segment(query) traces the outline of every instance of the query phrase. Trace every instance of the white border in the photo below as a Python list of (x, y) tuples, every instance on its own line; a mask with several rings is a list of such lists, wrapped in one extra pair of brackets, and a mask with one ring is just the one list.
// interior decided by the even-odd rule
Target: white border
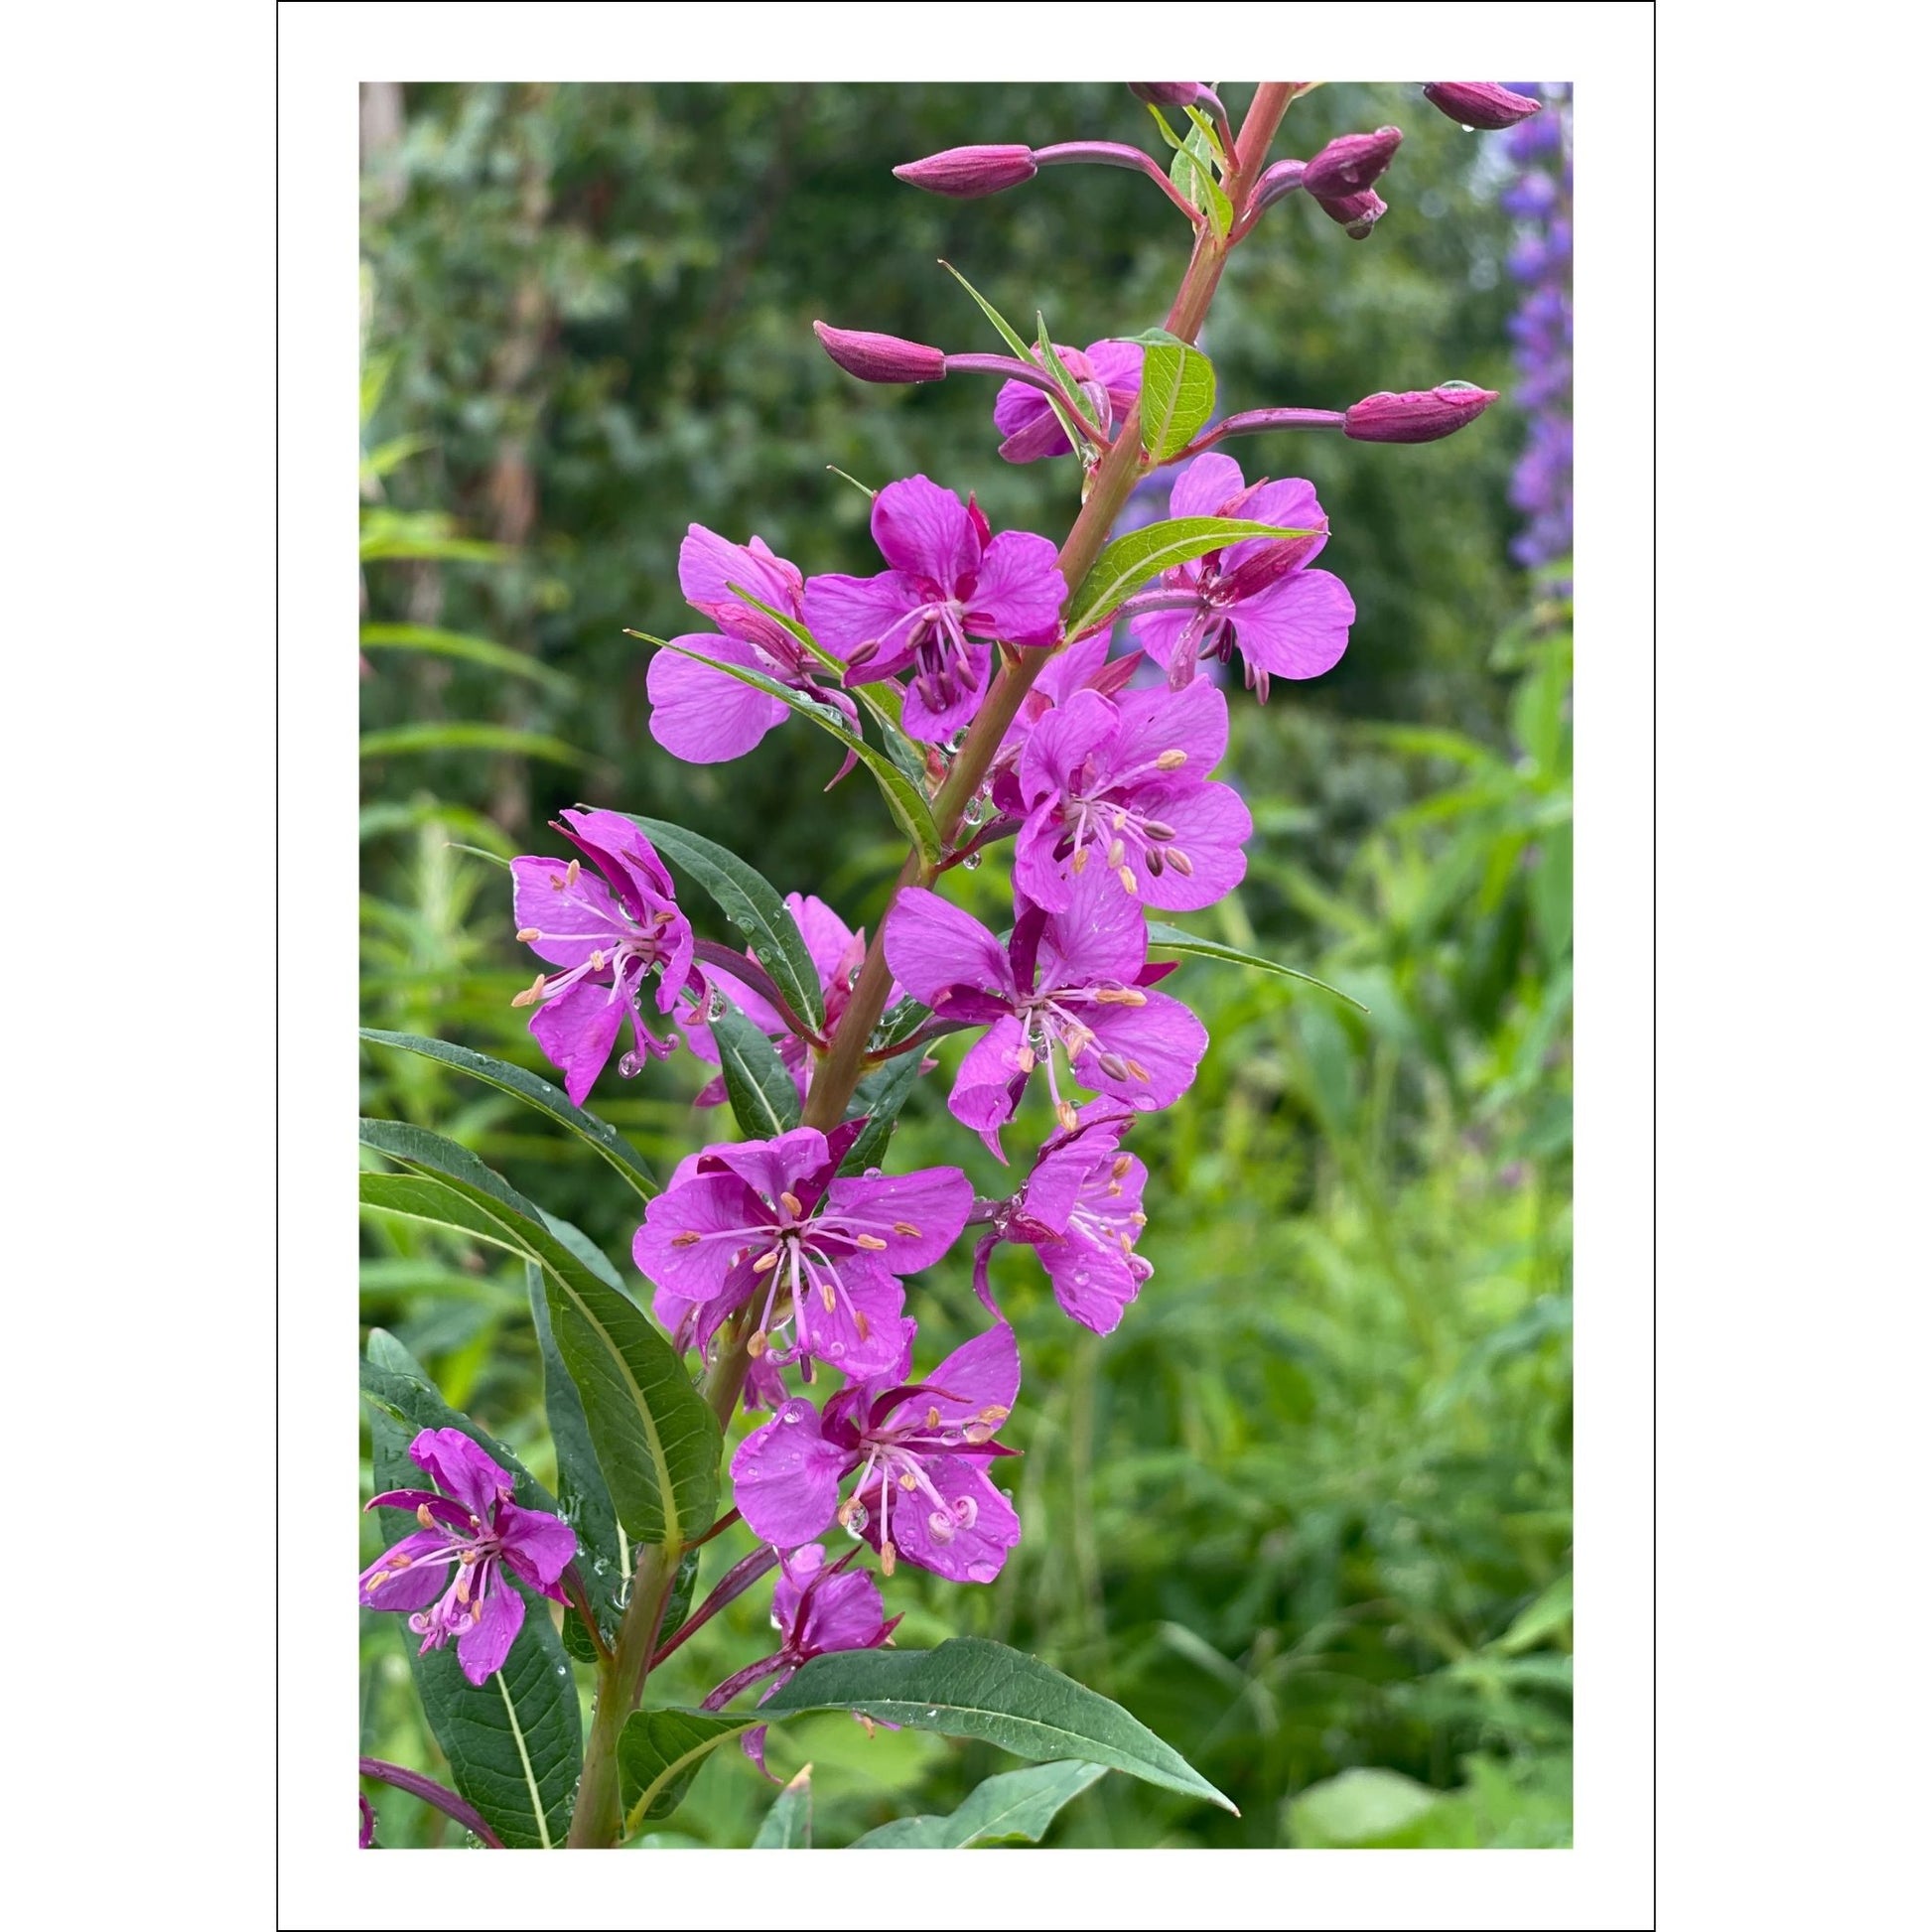
[[(1641, 5), (1327, 5), (1190, 9), (1190, 53), (1201, 69), (1372, 72), (1399, 49), (1405, 68), (1573, 76), (1579, 116), (1579, 1733), (1577, 1850), (1559, 1854), (1255, 1854), (1200, 1869), (1205, 1854), (1079, 1855), (974, 1863), (972, 1920), (983, 1923), (1625, 1928), (1650, 1922), (1651, 1800), (1649, 766), (1651, 738), (1649, 506), (1651, 18)], [(446, 1863), (353, 1856), (345, 1828), (354, 1696), (345, 1536), (288, 1532), (335, 1521), (345, 1487), (351, 1212), (340, 1175), (352, 1101), (354, 688), (340, 643), (352, 617), (356, 94), (361, 77), (638, 78), (1063, 77), (1063, 36), (1042, 34), (1036, 6), (782, 8), (729, 6), (285, 5), (280, 9), (282, 872), (285, 1087), (282, 1121), (281, 1923), (291, 1927), (442, 1922), (453, 1916)], [(775, 1903), (769, 1883), (748, 1887), (736, 1854), (651, 1864), (650, 1870), (594, 1860), (490, 1863), (490, 1908), (500, 1922), (765, 1924)], [(799, 1926), (894, 1918), (892, 1874), (857, 1897), (786, 1887), (780, 1916)], [(1121, 50), (1174, 15), (1169, 6), (1109, 6), (1103, 48)]]

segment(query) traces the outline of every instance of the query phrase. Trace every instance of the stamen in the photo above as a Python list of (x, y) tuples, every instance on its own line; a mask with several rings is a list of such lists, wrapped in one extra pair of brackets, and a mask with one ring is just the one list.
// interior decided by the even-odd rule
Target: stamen
[(1146, 994), (1137, 988), (1099, 988), (1094, 990), (1092, 997), (1098, 1004), (1134, 1007), (1144, 1007), (1147, 1003)]
[(1183, 876), (1191, 876), (1194, 869), (1191, 861), (1185, 853), (1177, 849), (1170, 849), (1165, 855), (1167, 863), (1171, 865)]
[(1143, 820), (1142, 829), (1145, 836), (1153, 841), (1166, 842), (1171, 841), (1176, 836), (1174, 828), (1161, 821), (1153, 820)]
[(1110, 845), (1107, 856), (1107, 862), (1110, 867), (1122, 868), (1125, 857), (1125, 847), (1122, 840), (1115, 838)]
[(797, 1197), (788, 1190), (780, 1192), (779, 1202), (792, 1217), (797, 1217), (801, 1211), (801, 1205)]
[(777, 1266), (782, 1252), (776, 1248), (768, 1250), (752, 1264), (754, 1274), (764, 1274)]
[(902, 1236), (910, 1238), (921, 1238), (921, 1229), (907, 1221), (899, 1220), (893, 1223), (895, 1232)]
[(1023, 1043), (1017, 1050), (1015, 1055), (1016, 1063), (1022, 1072), (1030, 1074), (1036, 1063), (1036, 1056), (1031, 1045)]
[(747, 1343), (747, 1353), (753, 1361), (760, 1360), (767, 1351), (769, 1344), (767, 1334), (761, 1328), (753, 1333)]
[(835, 1311), (837, 1307), (837, 1297), (832, 1281), (829, 1277), (819, 1284), (819, 1294), (823, 1308), (829, 1312)]
[(543, 935), (539, 928), (533, 926), (519, 927), (514, 936), (519, 943), (531, 943), (540, 939)]
[(870, 1321), (863, 1311), (855, 1308), (853, 1313), (855, 1326), (862, 1341), (869, 1340), (871, 1335), (872, 1329)]
[(1135, 1210), (1127, 1217), (1137, 1228), (1146, 1226), (1148, 1222), (1148, 1217), (1144, 1211)]
[(1118, 876), (1123, 889), (1131, 895), (1136, 894), (1138, 889), (1138, 882), (1132, 869), (1124, 864), (1118, 868)]
[(929, 1405), (925, 1417), (925, 1425), (930, 1430), (938, 1429), (941, 1422), (941, 1414), (935, 1405)]
[(1181, 749), (1170, 749), (1159, 755), (1155, 760), (1156, 768), (1163, 770), (1171, 770), (1177, 769), (1187, 761), (1187, 754)]
[(560, 893), (565, 890), (565, 881), (564, 877), (552, 874), (547, 876), (547, 883), (550, 890)]
[(873, 1251), (883, 1251), (890, 1245), (882, 1238), (866, 1234), (862, 1234), (855, 1237), (856, 1244), (862, 1249)]
[(1115, 1178), (1123, 1177), (1129, 1171), (1131, 1164), (1131, 1157), (1121, 1154), (1116, 1157), (1112, 1165), (1111, 1172)]
[(574, 858), (568, 863), (564, 876), (565, 889), (574, 889), (578, 882), (582, 870), (580, 861)]
[(533, 1004), (542, 998), (546, 982), (546, 975), (539, 974), (530, 987), (513, 996), (510, 1005), (514, 1008), (519, 1008)]
[(1062, 1099), (1056, 1105), (1056, 1115), (1063, 1129), (1070, 1133), (1076, 1129), (1078, 1122), (1077, 1112), (1070, 1103)]
[(693, 1230), (688, 1230), (673, 1236), (670, 1245), (676, 1248), (688, 1247), (699, 1243), (703, 1238), (700, 1232)]
[(893, 1543), (889, 1540), (882, 1540), (880, 1548), (880, 1566), (883, 1575), (889, 1579), (895, 1574), (897, 1553)]
[(604, 948), (595, 948), (591, 955), (591, 962), (594, 970), (602, 971), (605, 967), (607, 962), (607, 956)]
[(1134, 1079), (1144, 1082), (1151, 1081), (1151, 1075), (1148, 1069), (1137, 1060), (1129, 1059), (1127, 1063), (1129, 1073)]
[(911, 1471), (906, 1470), (901, 1472), (898, 1478), (899, 1486), (903, 1489), (909, 1491), (917, 1490), (918, 1484), (917, 1478)]
[(1110, 1050), (1103, 1050), (1098, 1056), (1099, 1066), (1113, 1079), (1124, 1079), (1129, 1077), (1128, 1064), (1124, 1057)]
[(427, 1530), (435, 1528), (435, 1519), (431, 1512), (429, 1505), (425, 1502), (418, 1505), (416, 1512), (417, 1519), (422, 1527)]

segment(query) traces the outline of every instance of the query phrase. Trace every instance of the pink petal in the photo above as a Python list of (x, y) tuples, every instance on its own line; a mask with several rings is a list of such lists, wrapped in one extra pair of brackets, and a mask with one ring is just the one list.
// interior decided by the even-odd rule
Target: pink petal
[(936, 1393), (918, 1399), (939, 1409), (942, 1423), (967, 1423), (978, 1419), (984, 1409), (996, 1406), (1010, 1412), (1017, 1401), (1022, 1371), (1017, 1338), (1011, 1326), (1004, 1321), (972, 1338), (948, 1356), (924, 1379)]
[(964, 504), (956, 493), (938, 486), (921, 474), (885, 485), (874, 500), (871, 525), (874, 538), (890, 567), (929, 581), (949, 596), (959, 579), (974, 571), (980, 560), (980, 546)]
[(1040, 990), (1090, 986), (1116, 981), (1130, 984), (1146, 959), (1146, 922), (1138, 905), (1121, 892), (1113, 874), (1103, 864), (1090, 864), (1085, 871), (1070, 878), (1067, 909), (1049, 915), (1040, 938), (1036, 981)]
[(1205, 779), (1226, 754), (1229, 730), (1227, 700), (1218, 687), (1199, 677), (1177, 693), (1162, 688), (1126, 692), (1117, 700), (1120, 729), (1109, 759), (1109, 769), (1125, 772), (1152, 765), (1165, 754), (1182, 752), (1185, 760), (1176, 768), (1190, 779)]
[(981, 1134), (993, 1154), (1005, 1161), (997, 1131), (1012, 1118), (1015, 1106), (1011, 1086), (1025, 1080), (1018, 1057), (1025, 1038), (1018, 1019), (1008, 1015), (998, 1020), (964, 1056), (949, 1101), (950, 1111), (964, 1124)]
[(951, 1168), (932, 1168), (898, 1175), (851, 1176), (832, 1181), (824, 1211), (827, 1217), (850, 1223), (887, 1245), (878, 1256), (895, 1275), (911, 1274), (937, 1263), (963, 1230), (974, 1199), (972, 1183), (961, 1170)]
[(754, 537), (751, 547), (734, 544), (694, 521), (680, 546), (678, 568), (680, 588), (688, 603), (710, 615), (712, 606), (723, 604), (742, 605), (729, 586), (735, 582), (770, 607), (794, 618), (799, 615), (796, 570), (770, 552), (760, 539)]
[(1066, 585), (1058, 567), (1056, 546), (1042, 536), (1009, 530), (994, 537), (979, 565), (977, 581), (968, 603), (966, 626), (972, 635), (994, 637), (1017, 644), (1050, 643), (1058, 637), (1060, 612), (1066, 597)]
[(528, 1029), (552, 1063), (564, 1071), (566, 1092), (573, 1103), (581, 1107), (610, 1057), (627, 1009), (613, 996), (613, 988), (583, 981), (539, 1005)]
[(810, 1402), (796, 1399), (786, 1403), (771, 1421), (750, 1434), (732, 1458), (734, 1498), (747, 1524), (759, 1539), (784, 1551), (814, 1541), (834, 1520), (841, 1480), (850, 1459), (847, 1451), (824, 1440), (817, 1411)]
[[(450, 1538), (433, 1531), (419, 1530), (398, 1541), (359, 1579), (359, 1600), (369, 1608), (384, 1611), (411, 1612), (429, 1607), (448, 1587), (452, 1575), (450, 1563), (439, 1560), (450, 1546)], [(385, 1568), (397, 1556), (410, 1558), (409, 1567), (391, 1572)]]
[(465, 1676), (474, 1685), (482, 1686), (503, 1664), (524, 1621), (525, 1607), (521, 1596), (507, 1581), (498, 1576), (479, 1606), (480, 1616), (457, 1640), (458, 1657)]
[[(1143, 1111), (1169, 1105), (1190, 1085), (1209, 1038), (1199, 1020), (1180, 1002), (1158, 992), (1147, 992), (1145, 1006), (1138, 1008), (1110, 1006), (1087, 1009), (1083, 1016), (1097, 1037), (1097, 1044), (1082, 1054), (1074, 1067), (1078, 1078), (1088, 1086)], [(1107, 1073), (1098, 1062), (1103, 1049), (1146, 1069), (1149, 1079), (1117, 1078)]]
[(726, 1292), (733, 1273), (733, 1258), (738, 1246), (752, 1244), (754, 1237), (749, 1231), (743, 1244), (724, 1237), (761, 1226), (763, 1219), (743, 1180), (733, 1173), (718, 1173), (671, 1186), (648, 1202), (644, 1222), (633, 1238), (632, 1257), (640, 1273), (656, 1287), (692, 1303), (710, 1303)]
[[(1010, 1549), (1020, 1541), (1021, 1524), (1009, 1500), (988, 1479), (975, 1460), (954, 1455), (932, 1457), (925, 1469), (938, 1493), (949, 1503), (968, 1498), (978, 1512), (973, 1526), (956, 1526), (949, 1541), (935, 1539), (928, 1522), (930, 1503), (921, 1493), (896, 1489), (890, 1517), (890, 1533), (897, 1549), (905, 1560), (955, 1582), (990, 1583), (996, 1579)], [(880, 1537), (880, 1516), (874, 1509), (866, 1535), (876, 1548)]]
[(575, 885), (566, 885), (568, 867), (565, 861), (525, 855), (511, 861), (513, 911), (517, 931), (535, 930), (545, 936), (525, 942), (545, 963), (565, 968), (581, 965), (599, 948), (608, 950), (633, 930), (603, 879), (581, 867)]
[(885, 946), (890, 966), (909, 996), (934, 1008), (955, 988), (972, 989), (1010, 1000), (1016, 993), (1007, 951), (981, 922), (925, 889), (908, 887), (898, 895), (886, 923)]
[(504, 1545), (506, 1558), (530, 1584), (552, 1595), (563, 1571), (576, 1554), (577, 1540), (569, 1525), (553, 1514), (527, 1509), (512, 1503), (500, 1504), (494, 1526)]
[[(672, 755), (688, 762), (711, 763), (738, 758), (754, 750), (770, 730), (786, 721), (787, 709), (780, 701), (739, 680), (668, 650), (657, 650), (646, 672), (646, 690), (652, 707), (648, 727), (654, 740)], [(771, 676), (773, 667), (749, 643), (716, 632), (681, 636), (671, 641), (686, 649), (699, 650), (714, 661), (731, 663)]]
[(408, 1447), (409, 1458), (433, 1478), (439, 1487), (474, 1516), (487, 1522), (500, 1497), (512, 1487), (511, 1478), (486, 1452), (464, 1432), (453, 1428), (420, 1431)]
[(804, 589), (804, 621), (822, 647), (845, 660), (864, 657), (851, 673), (856, 682), (887, 675), (909, 658), (911, 626), (903, 620), (926, 601), (917, 583), (901, 572), (890, 571), (868, 578), (831, 574), (809, 578)]
[(1244, 487), (1241, 467), (1231, 458), (1218, 452), (1209, 452), (1192, 460), (1175, 482), (1170, 500), (1170, 516), (1173, 518), (1216, 515), (1227, 501)]
[(1346, 651), (1348, 628), (1356, 617), (1353, 601), (1340, 579), (1323, 570), (1298, 571), (1265, 592), (1232, 608), (1236, 643), (1250, 664), (1274, 676), (1298, 679), (1318, 676), (1331, 668)]

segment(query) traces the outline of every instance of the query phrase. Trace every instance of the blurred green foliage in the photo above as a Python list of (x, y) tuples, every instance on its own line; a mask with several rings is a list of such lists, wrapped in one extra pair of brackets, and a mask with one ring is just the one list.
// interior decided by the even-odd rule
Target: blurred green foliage
[[(1214, 1038), (1188, 1099), (1134, 1131), (1149, 1170), (1151, 1284), (1104, 1342), (1064, 1321), (1028, 1255), (1004, 1250), (995, 1275), (1028, 1366), (1008, 1469), (1027, 1535), (996, 1587), (967, 1590), (901, 1569), (889, 1591), (910, 1645), (970, 1629), (1034, 1650), (1133, 1710), (1242, 1805), (1238, 1821), (1111, 1776), (1065, 1810), (1049, 1845), (1542, 1845), (1568, 1843), (1570, 1723), (1570, 646), (1567, 607), (1508, 566), (1506, 485), (1520, 427), (1503, 403), (1458, 439), (1409, 450), (1308, 438), (1237, 445), (1246, 473), (1310, 475), (1334, 522), (1325, 558), (1358, 601), (1350, 651), (1329, 678), (1236, 703), (1230, 774), (1256, 813), (1248, 884), (1196, 928), (1319, 973), (1370, 1009), (1192, 959), (1175, 978)], [(542, 818), (577, 797), (683, 820), (859, 921), (874, 919), (903, 851), (862, 774), (822, 797), (837, 753), (792, 728), (734, 765), (679, 766), (646, 737), (642, 651), (621, 629), (682, 630), (675, 547), (693, 519), (741, 540), (755, 530), (808, 571), (871, 568), (862, 499), (826, 464), (877, 483), (918, 469), (981, 497), (995, 523), (1062, 534), (1077, 503), (1070, 465), (1000, 465), (984, 381), (863, 390), (821, 356), (813, 317), (961, 347), (993, 345), (935, 256), (950, 258), (1016, 319), (1045, 308), (1057, 339), (1076, 344), (1160, 322), (1186, 237), (1152, 187), (1112, 170), (1057, 171), (995, 201), (954, 205), (902, 189), (892, 164), (968, 140), (1154, 137), (1122, 87), (459, 87), (375, 89), (365, 101), (364, 686), (364, 1018), (373, 1026), (443, 1035), (542, 1068), (508, 996), (528, 980), (491, 854), (553, 849)], [(1327, 86), (1294, 106), (1279, 152), (1393, 118), (1406, 128), (1381, 225), (1360, 245), (1293, 197), (1235, 257), (1207, 330), (1225, 408), (1324, 404), (1457, 376), (1505, 388), (1506, 245), (1483, 145), (1394, 89)], [(514, 1268), (371, 1217), (362, 1318), (392, 1329), (465, 1407), (549, 1480), (535, 1343)], [(505, 1097), (411, 1055), (366, 1049), (364, 1108), (452, 1133), (627, 1264), (631, 1210), (601, 1165)], [(814, 1761), (818, 1843), (841, 1844), (892, 1816), (951, 1811), (999, 1754), (824, 1718), (773, 1733), (772, 1770)], [(591, 1104), (663, 1168), (730, 1125), (690, 1106), (702, 1073), (687, 1057), (600, 1087)], [(390, 1618), (365, 1617), (364, 1750), (435, 1771)], [(727, 1750), (656, 1843), (747, 1845), (774, 1790)], [(756, 1589), (653, 1677), (653, 1696), (691, 1702), (764, 1645)], [(892, 1163), (963, 1162), (986, 1192), (1013, 1184), (945, 1113), (943, 1073), (914, 1094)], [(922, 1360), (982, 1324), (963, 1256), (918, 1284)], [(378, 1792), (385, 1844), (454, 1842), (455, 1831), (411, 1798)], [(951, 888), (999, 924), (1008, 888), (999, 859)], [(748, 1548), (739, 1531), (706, 1549), (705, 1583)]]

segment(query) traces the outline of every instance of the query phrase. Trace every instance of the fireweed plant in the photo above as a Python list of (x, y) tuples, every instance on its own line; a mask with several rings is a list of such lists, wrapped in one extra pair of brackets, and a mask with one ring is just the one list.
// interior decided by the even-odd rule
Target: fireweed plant
[[(817, 336), (840, 368), (869, 383), (998, 377), (989, 454), (1019, 465), (1074, 457), (1078, 506), (1064, 540), (989, 526), (967, 478), (902, 477), (869, 492), (878, 570), (816, 577), (764, 545), (693, 526), (680, 551), (680, 587), (703, 625), (650, 643), (651, 736), (669, 757), (700, 763), (743, 758), (801, 721), (839, 740), (845, 776), (863, 763), (910, 849), (871, 937), (815, 897), (781, 894), (746, 861), (681, 826), (589, 805), (560, 814), (555, 849), (513, 861), (508, 909), (537, 970), (517, 1002), (565, 1089), (468, 1049), (410, 1035), (370, 1036), (469, 1070), (575, 1132), (638, 1197), (631, 1278), (452, 1140), (394, 1122), (364, 1122), (364, 1201), (523, 1258), (559, 1474), (554, 1496), (438, 1394), (392, 1337), (374, 1332), (364, 1365), (377, 1492), (368, 1506), (406, 1530), (361, 1576), (360, 1602), (401, 1620), (420, 1697), (457, 1788), (366, 1758), (359, 1771), (425, 1797), (488, 1848), (613, 1847), (677, 1809), (709, 1752), (734, 1741), (761, 1766), (768, 1725), (822, 1711), (992, 1741), (1035, 1765), (998, 1780), (1036, 1840), (1059, 1806), (1109, 1768), (1232, 1809), (1227, 1799), (1129, 1714), (1035, 1658), (978, 1638), (890, 1649), (894, 1577), (910, 1565), (967, 1587), (992, 1582), (1027, 1529), (996, 1477), (1025, 1382), (1019, 1337), (995, 1306), (988, 1263), (1000, 1243), (1032, 1248), (1065, 1315), (1105, 1335), (1146, 1286), (1147, 1169), (1124, 1145), (1138, 1116), (1181, 1101), (1210, 1042), (1154, 953), (1221, 953), (1157, 916), (1208, 907), (1241, 884), (1253, 822), (1237, 791), (1212, 775), (1227, 747), (1229, 694), (1322, 674), (1341, 657), (1355, 610), (1342, 580), (1316, 564), (1329, 530), (1312, 485), (1213, 446), (1322, 431), (1373, 444), (1432, 442), (1469, 425), (1495, 397), (1461, 382), (1322, 407), (1217, 409), (1213, 364), (1196, 345), (1226, 263), (1277, 201), (1302, 193), (1353, 239), (1371, 234), (1402, 136), (1394, 125), (1336, 139), (1308, 160), (1268, 157), (1301, 83), (1261, 83), (1238, 130), (1209, 85), (1137, 84), (1172, 162), (1111, 141), (958, 148), (897, 169), (911, 187), (964, 200), (1018, 187), (1043, 168), (1093, 163), (1143, 172), (1192, 234), (1189, 258), (1163, 326), (1076, 345), (1021, 337), (970, 287), (1002, 349), (963, 353), (820, 322)], [(585, 1105), (600, 1081), (684, 1050), (718, 1070), (701, 1097), (736, 1123), (662, 1180)], [(959, 1167), (891, 1172), (892, 1133), (933, 1040), (967, 1035), (948, 1106), (1014, 1173), (1006, 1195), (982, 1199)], [(740, 1594), (768, 1589), (775, 1638), (690, 1710), (648, 1703), (651, 1670)], [(941, 1361), (920, 1344), (917, 1279), (951, 1253), (970, 1254), (987, 1325)], [(946, 898), (946, 874), (1013, 840), (1012, 921), (996, 932)], [(1472, 128), (1522, 124), (1539, 104), (1492, 83), (1431, 83), (1428, 99)], [(699, 1547), (741, 1520), (759, 1542), (693, 1606)], [(699, 886), (749, 942), (743, 950), (697, 937), (679, 898)], [(1046, 1092), (1054, 1125), (1042, 1146), (1005, 1146), (1029, 1085)], [(808, 1844), (806, 1793), (781, 1793), (758, 1842)], [(1166, 513), (1108, 541), (1133, 491), (1168, 477)], [(884, 1828), (890, 1844), (964, 1843), (928, 1818)], [(577, 1668), (595, 1676), (586, 1735)], [(757, 1424), (725, 1453), (741, 1409)]]

